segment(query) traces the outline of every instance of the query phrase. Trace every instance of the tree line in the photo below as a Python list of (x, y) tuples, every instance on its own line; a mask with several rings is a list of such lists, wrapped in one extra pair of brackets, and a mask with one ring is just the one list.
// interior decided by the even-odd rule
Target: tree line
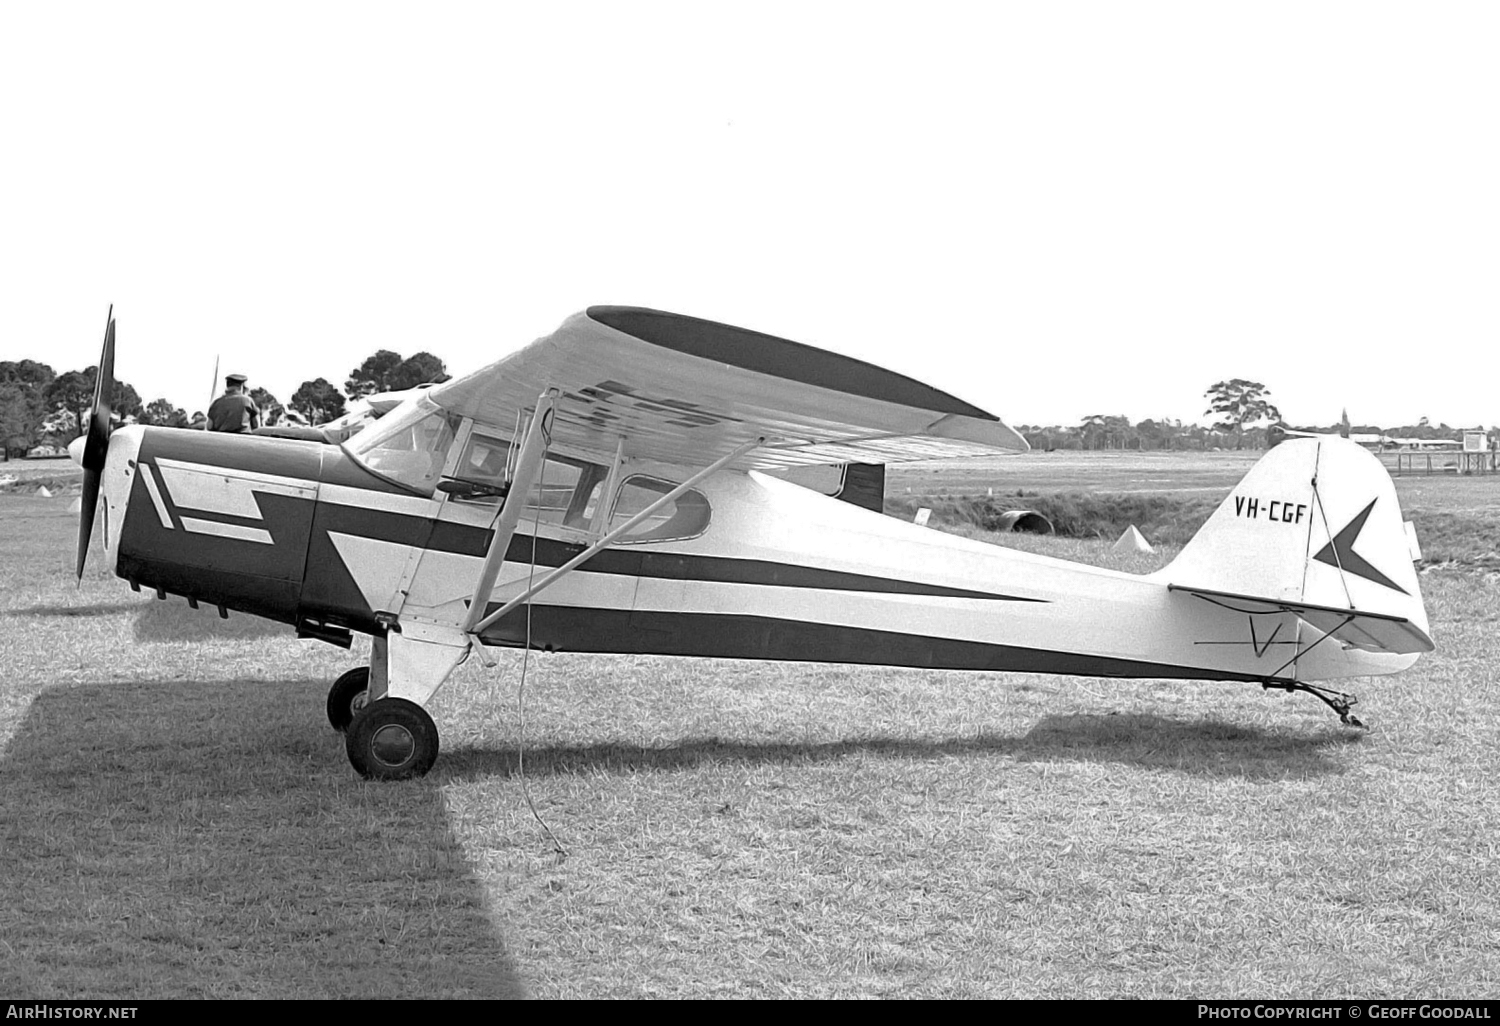
[[(0, 450), (5, 460), (24, 455), (38, 445), (62, 446), (85, 432), (97, 381), (97, 366), (57, 373), (47, 364), (32, 360), (0, 361)], [(403, 390), (427, 383), (439, 383), (450, 379), (443, 361), (427, 351), (404, 357), (394, 351), (380, 349), (352, 370), (341, 391), (322, 377), (303, 382), (285, 405), (265, 388), (253, 388), (249, 394), (262, 412), (263, 423), (276, 424), (287, 418), (288, 410), (313, 426), (342, 417), (348, 402), (379, 392)], [(191, 415), (162, 397), (145, 402), (131, 384), (116, 380), (110, 403), (114, 414), (125, 422), (176, 427), (204, 427), (205, 415), (201, 410)]]
[(1246, 379), (1235, 378), (1215, 383), (1204, 394), (1209, 403), (1203, 416), (1214, 418), (1207, 424), (1187, 423), (1171, 418), (1148, 418), (1133, 424), (1124, 415), (1091, 415), (1072, 425), (1020, 425), (1017, 429), (1034, 449), (1112, 450), (1199, 450), (1215, 448), (1265, 448), (1274, 440), (1274, 426), (1325, 434), (1379, 434), (1410, 438), (1461, 441), (1466, 428), (1432, 423), (1424, 416), (1417, 424), (1385, 427), (1350, 423), (1346, 412), (1341, 421), (1330, 425), (1285, 425), (1266, 385)]
[[(1132, 424), (1124, 415), (1093, 414), (1072, 425), (1022, 426), (1016, 428), (1035, 449), (1114, 449), (1151, 450), (1266, 447), (1270, 426), (1282, 420), (1265, 384), (1237, 377), (1212, 384), (1203, 396), (1209, 401), (1204, 416), (1214, 418), (1207, 426), (1169, 418), (1149, 418)], [(18, 362), (0, 361), (0, 443), (5, 459), (24, 454), (39, 444), (63, 445), (84, 432), (92, 403), (97, 371), (94, 366), (57, 375), (48, 365), (24, 359)], [(351, 371), (342, 392), (322, 376), (302, 383), (285, 405), (264, 387), (249, 392), (269, 425), (280, 422), (290, 410), (312, 426), (342, 417), (348, 402), (382, 391), (397, 391), (450, 379), (442, 360), (424, 351), (405, 358), (393, 351), (380, 349)], [(119, 416), (134, 423), (183, 427), (203, 427), (204, 413), (189, 414), (162, 397), (145, 403), (130, 384), (117, 380), (111, 408)], [(1350, 425), (1346, 415), (1342, 423), (1329, 426), (1296, 426), (1297, 431), (1383, 433), (1426, 439), (1461, 439), (1464, 429), (1432, 424), (1424, 416), (1418, 424), (1385, 428), (1368, 425)]]

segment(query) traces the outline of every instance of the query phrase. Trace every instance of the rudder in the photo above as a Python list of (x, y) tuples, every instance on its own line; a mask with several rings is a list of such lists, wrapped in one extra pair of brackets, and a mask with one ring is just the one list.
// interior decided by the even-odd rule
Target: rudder
[(1425, 639), (1428, 625), (1413, 560), (1414, 544), (1402, 517), (1393, 482), (1378, 458), (1353, 442), (1331, 437), (1283, 442), (1256, 463), (1170, 565), (1154, 576), (1180, 589), (1213, 591), (1303, 606), (1346, 611), (1409, 622)]

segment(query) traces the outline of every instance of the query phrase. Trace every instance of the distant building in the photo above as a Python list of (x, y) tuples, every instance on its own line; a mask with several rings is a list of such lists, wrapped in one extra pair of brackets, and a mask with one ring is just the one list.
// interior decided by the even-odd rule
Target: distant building
[(1461, 441), (1452, 439), (1427, 439), (1411, 437), (1387, 437), (1388, 448), (1404, 451), (1460, 451), (1464, 445)]

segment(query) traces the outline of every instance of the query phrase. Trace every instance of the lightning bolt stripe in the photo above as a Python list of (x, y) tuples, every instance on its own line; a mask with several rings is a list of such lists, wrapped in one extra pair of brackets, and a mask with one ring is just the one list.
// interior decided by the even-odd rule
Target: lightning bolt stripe
[(155, 469), (149, 464), (141, 464), (141, 476), (149, 496), (163, 528), (170, 530), (174, 528), (156, 479)]
[(1353, 547), (1378, 499), (1372, 499), (1370, 503), (1315, 555), (1314, 559), (1388, 588), (1398, 591), (1404, 595), (1409, 593), (1376, 568), (1356, 552)]
[(269, 545), (274, 544), (270, 532), (265, 529), (184, 516), (181, 519), (184, 530), (194, 533), (210, 535), (229, 539), (253, 542)]
[(262, 520), (262, 513), (256, 498), (256, 493), (311, 499), (316, 495), (315, 483), (304, 480), (236, 469), (230, 470), (158, 456), (156, 464), (171, 499), (178, 507), (252, 520)]

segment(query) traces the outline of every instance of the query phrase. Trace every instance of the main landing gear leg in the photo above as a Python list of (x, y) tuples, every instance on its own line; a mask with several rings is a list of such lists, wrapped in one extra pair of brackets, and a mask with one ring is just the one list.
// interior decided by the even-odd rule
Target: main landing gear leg
[[(347, 710), (350, 716), (345, 725), (346, 752), (352, 766), (364, 777), (377, 780), (403, 780), (425, 775), (436, 761), (439, 751), (438, 729), (423, 706), (468, 654), (468, 643), (460, 631), (412, 622), (373, 639), (370, 667), (351, 671), (339, 678), (329, 696), (329, 718), (332, 723)], [(359, 682), (366, 685), (361, 694), (354, 691)]]
[(1262, 682), (1263, 688), (1268, 690), (1303, 691), (1313, 695), (1322, 701), (1338, 714), (1343, 724), (1354, 728), (1369, 729), (1351, 710), (1358, 700), (1355, 695), (1300, 682), (1278, 682)]

